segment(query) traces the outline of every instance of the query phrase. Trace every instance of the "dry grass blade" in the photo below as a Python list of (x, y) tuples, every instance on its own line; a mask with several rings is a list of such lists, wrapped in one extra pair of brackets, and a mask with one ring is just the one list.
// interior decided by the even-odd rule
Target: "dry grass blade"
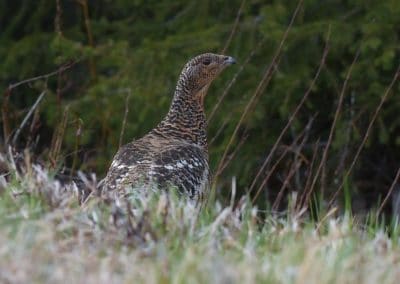
[(46, 90), (39, 95), (39, 96), (23, 120), (21, 124), (17, 130), (16, 131), (14, 136), (12, 140), (12, 145), (15, 145), (22, 129), (23, 129), (27, 122), (34, 112), (43, 98), (46, 93)]
[(128, 94), (126, 97), (125, 104), (125, 108), (123, 120), (120, 134), (119, 141), (119, 148), (122, 146), (124, 133), (125, 131), (127, 119), (129, 111), (129, 102), (131, 94), (131, 88), (127, 89)]
[(249, 62), (259, 48), (263, 45), (264, 41), (264, 39), (263, 38), (257, 45), (250, 53), (244, 61), (240, 66), (238, 70), (233, 77), (224, 90), (221, 96), (220, 95), (217, 102), (208, 116), (207, 121), (208, 125), (216, 113), (217, 110), (226, 96), (233, 85), (236, 81), (239, 75), (244, 69), (244, 68)]
[(64, 111), (62, 119), (56, 130), (53, 135), (52, 142), (49, 152), (49, 157), (50, 165), (53, 169), (56, 166), (61, 149), (63, 139), (66, 128), (69, 111), (69, 107), (66, 107)]
[[(33, 165), (31, 174), (16, 175), (10, 180), (0, 178), (1, 190), (0, 243), (0, 282), (9, 283), (170, 283), (293, 283), (353, 283), (355, 278), (357, 283), (397, 283), (399, 270), (397, 261), (400, 251), (397, 240), (398, 234), (392, 237), (378, 230), (363, 230), (354, 226), (349, 218), (334, 219), (335, 208), (330, 210), (322, 219), (316, 222), (305, 219), (304, 210), (287, 218), (259, 218), (257, 211), (244, 196), (234, 205), (236, 182), (232, 179), (232, 201), (227, 207), (213, 206), (199, 213), (188, 203), (166, 194), (133, 197), (126, 202), (111, 200), (106, 205), (100, 196), (91, 195), (85, 203), (78, 205), (76, 188), (61, 184), (48, 176), (48, 171)], [(79, 173), (84, 184), (95, 190), (97, 186), (83, 174)], [(359, 269), (361, 261), (364, 269)]]
[[(312, 192), (316, 183), (320, 173), (323, 166), (326, 162), (327, 161), (328, 151), (332, 141), (336, 126), (342, 108), (344, 97), (351, 74), (354, 66), (359, 56), (360, 51), (359, 49), (356, 53), (356, 54), (350, 67), (349, 68), (347, 73), (341, 90), (337, 107), (335, 112), (334, 119), (331, 126), (327, 142), (323, 152), (321, 161), (320, 162), (316, 172), (314, 175), (310, 190)], [(321, 188), (322, 194), (324, 193), (324, 187)]]
[(306, 101), (314, 86), (318, 77), (319, 77), (321, 71), (325, 63), (329, 48), (328, 43), (329, 43), (330, 31), (328, 34), (322, 57), (318, 68), (316, 73), (308, 89), (290, 117), (286, 125), (279, 135), (272, 148), (268, 155), (264, 161), (263, 164), (258, 172), (251, 185), (249, 191), (251, 193), (253, 189), (254, 189), (259, 177), (263, 173), (266, 166), (269, 162), (277, 148), (284, 135), (291, 125), (294, 119), (299, 111)]
[(298, 203), (297, 210), (301, 210), (302, 208), (306, 208), (310, 200), (312, 192), (309, 190), (312, 178), (313, 169), (315, 164), (317, 160), (318, 151), (319, 139), (318, 139), (315, 144), (311, 161), (310, 165), (308, 170), (309, 172), (307, 179), (305, 183), (303, 194), (302, 194)]
[(246, 134), (244, 134), (237, 145), (236, 146), (233, 152), (228, 156), (227, 157), (226, 161), (224, 165), (222, 165), (221, 171), (223, 171), (229, 164), (234, 158), (247, 139), (248, 137), (248, 135)]
[[(289, 147), (285, 147), (285, 149), (279, 157), (275, 163), (268, 172), (267, 176), (264, 178), (256, 193), (252, 199), (253, 204), (257, 199), (262, 190), (267, 183), (270, 178), (275, 171), (277, 167), (289, 151), (290, 149), (294, 147), (303, 135), (306, 136), (310, 129), (315, 117), (312, 117), (305, 128), (303, 130), (292, 142)], [(304, 142), (306, 140), (305, 136), (304, 138)]]
[(345, 174), (339, 187), (336, 191), (332, 196), (329, 202), (329, 206), (331, 206), (339, 193), (342, 189), (345, 183), (345, 182), (351, 173), (365, 144), (367, 141), (375, 121), (383, 105), (387, 98), (395, 83), (398, 79), (400, 75), (400, 65), (399, 65), (391, 81), (384, 94), (381, 98), (379, 105), (378, 105), (368, 126), (362, 141), (358, 148), (351, 164), (349, 168)]
[(46, 80), (51, 77), (60, 74), (74, 66), (74, 65), (80, 61), (80, 59), (72, 61), (62, 65), (56, 70), (52, 72), (42, 75), (23, 80), (13, 84), (9, 85), (4, 94), (2, 104), (2, 112), (3, 132), (4, 138), (6, 141), (10, 138), (11, 131), (9, 119), (9, 99), (11, 95), (12, 90), (22, 85), (28, 84), (35, 81), (40, 80)]
[(377, 212), (377, 216), (379, 216), (387, 202), (390, 196), (391, 196), (394, 189), (399, 180), (400, 176), (400, 168), (399, 168), (393, 181), (388, 192), (385, 197)]
[(282, 201), (284, 191), (288, 185), (291, 179), (299, 168), (300, 168), (301, 164), (301, 162), (294, 163), (291, 168), (284, 181), (283, 182), (281, 187), (278, 193), (278, 195), (274, 202), (272, 206), (272, 211), (275, 212), (277, 211), (281, 201)]
[(208, 144), (209, 144), (210, 147), (216, 140), (223, 132), (223, 131), (228, 124), (228, 122), (232, 120), (232, 114), (228, 114), (226, 118), (224, 120), (219, 128)]
[(233, 27), (229, 36), (221, 52), (221, 54), (225, 54), (226, 51), (232, 40), (235, 33), (237, 29), (241, 14), (245, 4), (246, 0), (242, 0), (241, 4), (237, 13)]
[[(295, 147), (295, 158), (292, 164), (291, 168), (282, 185), (278, 193), (278, 195), (272, 207), (272, 211), (277, 211), (278, 207), (279, 206), (282, 199), (285, 188), (287, 187), (292, 177), (297, 173), (303, 162), (306, 163), (307, 161), (305, 157), (301, 157), (301, 151), (303, 148), (307, 140), (308, 136), (304, 134), (304, 137), (301, 142), (299, 146), (296, 146), (297, 142), (292, 143)], [(309, 122), (304, 130), (305, 134), (308, 134), (311, 126), (310, 122)], [(261, 191), (264, 185), (261, 185), (258, 191)], [(265, 181), (262, 183), (264, 184), (267, 182)], [(297, 158), (300, 157), (300, 159)]]
[(291, 18), (289, 25), (285, 31), (278, 47), (273, 58), (256, 89), (246, 106), (233, 132), (222, 156), (217, 167), (216, 174), (215, 173), (214, 184), (217, 180), (219, 175), (221, 174), (223, 165), (225, 164), (225, 160), (227, 156), (231, 146), (245, 118), (254, 106), (262, 92), (266, 87), (271, 79), (273, 74), (276, 70), (277, 65), (285, 42), (296, 18), (301, 6), (302, 6), (303, 0), (299, 0), (296, 8)]

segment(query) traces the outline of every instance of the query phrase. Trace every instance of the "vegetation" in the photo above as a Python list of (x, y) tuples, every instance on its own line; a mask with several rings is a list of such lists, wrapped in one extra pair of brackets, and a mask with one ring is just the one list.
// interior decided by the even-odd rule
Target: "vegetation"
[[(0, 88), (4, 90), (2, 110), (3, 144), (8, 139), (18, 149), (28, 148), (52, 167), (93, 172), (102, 177), (119, 145), (141, 136), (154, 127), (167, 111), (180, 69), (189, 58), (206, 51), (221, 52), (234, 56), (240, 64), (228, 71), (213, 84), (206, 101), (209, 123), (210, 156), (216, 178), (214, 186), (220, 199), (228, 198), (231, 176), (237, 177), (240, 195), (249, 192), (258, 205), (264, 208), (275, 202), (280, 191), (284, 197), (291, 191), (321, 193), (325, 201), (342, 195), (345, 182), (352, 198), (365, 209), (373, 207), (386, 196), (398, 169), (400, 121), (397, 117), (399, 102), (395, 95), (399, 90), (398, 80), (400, 4), (397, 0), (375, 1), (331, 1), (322, 3), (316, 0), (300, 1), (136, 1), (79, 1), (43, 0), (36, 2), (2, 2), (0, 24), (4, 29), (0, 36)], [(43, 90), (46, 94), (15, 139), (15, 133)], [(14, 84), (53, 71), (52, 75), (24, 84)], [(280, 207), (286, 208), (286, 198), (281, 198)]]
[[(397, 112), (399, 108), (400, 51), (399, 46), (400, 4), (398, 0), (265, 1), (255, 0), (195, 0), (191, 1), (97, 0), (39, 0), (35, 1), (0, 1), (0, 87), (2, 91), (0, 149), (0, 282), (111, 282), (184, 283), (188, 282), (337, 283), (395, 283), (400, 276), (400, 259), (398, 218), (400, 214), (400, 120)], [(225, 71), (213, 84), (206, 99), (211, 163), (214, 175), (212, 194), (207, 206), (200, 213), (180, 199), (161, 195), (131, 196), (130, 200), (104, 200), (96, 194), (97, 181), (103, 177), (119, 145), (140, 137), (155, 126), (167, 112), (178, 75), (184, 63), (193, 56), (208, 51), (227, 54), (236, 58), (238, 65)]]
[[(28, 165), (21, 176), (12, 170), (13, 178), (8, 181), (1, 179), (0, 220), (0, 283), (55, 283), (62, 282), (85, 283), (108, 283), (112, 282), (143, 283), (397, 283), (400, 272), (399, 226), (395, 224), (389, 230), (372, 221), (357, 225), (349, 215), (333, 219), (331, 211), (317, 222), (310, 221), (303, 212), (296, 212), (292, 209), (284, 216), (269, 216), (261, 220), (257, 208), (252, 206), (247, 197), (242, 197), (238, 203), (222, 206), (218, 203), (210, 204), (200, 212), (182, 200), (164, 195), (130, 196), (131, 203), (106, 203), (94, 194), (81, 204), (77, 203), (79, 195), (73, 187), (63, 186), (41, 167)], [(88, 189), (93, 188), (95, 181), (90, 179), (85, 181)]]

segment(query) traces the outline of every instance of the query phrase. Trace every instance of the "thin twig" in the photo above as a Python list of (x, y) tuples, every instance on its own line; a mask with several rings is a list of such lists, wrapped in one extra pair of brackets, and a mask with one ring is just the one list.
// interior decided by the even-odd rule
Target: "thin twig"
[(17, 130), (16, 131), (14, 136), (12, 140), (12, 145), (14, 145), (14, 147), (19, 136), (21, 131), (25, 126), (27, 122), (34, 112), (43, 98), (46, 93), (46, 90), (39, 95), (39, 96), (29, 111), (23, 120), (21, 124)]
[(329, 29), (326, 42), (321, 60), (319, 66), (315, 75), (308, 89), (292, 114), (289, 119), (286, 125), (279, 135), (270, 152), (264, 161), (264, 162), (253, 181), (250, 187), (249, 192), (253, 190), (258, 179), (271, 159), (273, 154), (277, 148), (284, 135), (289, 128), (297, 114), (300, 110), (303, 105), (314, 87), (315, 84), (325, 63), (329, 48), (329, 43), (330, 31)]
[(330, 200), (328, 205), (331, 206), (339, 193), (342, 189), (345, 183), (353, 169), (365, 144), (367, 141), (369, 136), (372, 129), (372, 127), (381, 109), (389, 94), (395, 83), (398, 79), (400, 75), (400, 65), (399, 65), (390, 83), (381, 99), (379, 104), (375, 111), (373, 116), (368, 126), (365, 134), (361, 143), (358, 148), (353, 160), (350, 166), (342, 180), (342, 181), (339, 187), (333, 195), (331, 199)]

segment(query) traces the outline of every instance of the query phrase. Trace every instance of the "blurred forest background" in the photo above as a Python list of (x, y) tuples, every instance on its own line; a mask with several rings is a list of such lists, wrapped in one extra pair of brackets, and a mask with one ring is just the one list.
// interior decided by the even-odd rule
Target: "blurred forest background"
[[(119, 145), (140, 137), (154, 127), (167, 112), (178, 76), (185, 62), (195, 55), (206, 52), (224, 53), (237, 59), (238, 65), (228, 69), (213, 83), (206, 101), (209, 128), (210, 158), (214, 173), (216, 194), (222, 200), (231, 198), (232, 177), (236, 177), (237, 197), (248, 192), (260, 207), (281, 208), (286, 205), (288, 193), (297, 191), (299, 203), (307, 204), (310, 200), (339, 201), (351, 204), (356, 211), (377, 207), (390, 191), (395, 192), (400, 160), (400, 108), (398, 70), (400, 60), (400, 0), (307, 0), (301, 1), (221, 0), (58, 0), (14, 1), (0, 0), (0, 87), (2, 91), (1, 144), (4, 152), (8, 143), (20, 151), (27, 149), (39, 160), (58, 170), (63, 170), (74, 175), (78, 170), (103, 177)], [(393, 203), (387, 202), (385, 208), (389, 210)]]

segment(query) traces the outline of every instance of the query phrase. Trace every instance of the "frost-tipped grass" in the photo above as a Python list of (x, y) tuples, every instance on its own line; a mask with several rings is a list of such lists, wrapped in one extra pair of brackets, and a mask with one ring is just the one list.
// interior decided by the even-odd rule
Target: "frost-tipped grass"
[[(295, 196), (291, 202), (286, 215), (272, 215), (267, 212), (262, 219), (247, 197), (225, 206), (217, 202), (208, 205), (201, 211), (172, 194), (130, 195), (129, 200), (102, 201), (100, 195), (92, 194), (82, 204), (77, 188), (72, 185), (62, 185), (40, 167), (33, 167), (30, 173), (12, 174), (3, 179), (0, 202), (0, 282), (23, 283), (65, 282), (78, 283), (109, 283), (114, 282), (139, 283), (395, 283), (400, 276), (400, 255), (398, 225), (394, 224), (388, 229), (380, 223), (367, 221), (362, 226), (355, 223), (349, 214), (339, 218), (333, 218), (334, 214), (328, 211), (312, 221), (294, 209)], [(89, 179), (83, 183), (93, 188)]]

